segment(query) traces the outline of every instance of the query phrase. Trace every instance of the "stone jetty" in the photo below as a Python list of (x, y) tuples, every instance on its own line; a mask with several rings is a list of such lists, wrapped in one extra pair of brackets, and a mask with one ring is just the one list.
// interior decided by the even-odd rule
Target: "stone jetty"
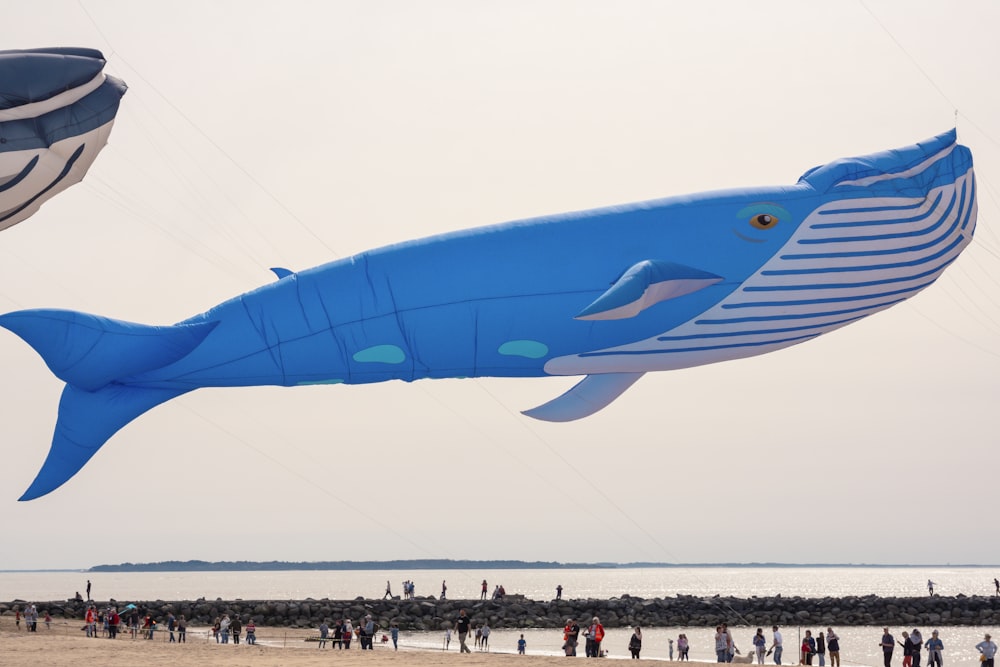
[[(722, 621), (732, 625), (769, 626), (897, 626), (1000, 625), (1000, 597), (988, 596), (879, 597), (872, 596), (813, 598), (791, 597), (707, 597), (683, 596), (647, 599), (625, 596), (619, 598), (536, 601), (510, 594), (504, 600), (441, 600), (430, 597), (384, 600), (359, 598), (352, 600), (307, 599), (303, 600), (240, 600), (148, 601), (136, 600), (96, 601), (99, 610), (115, 604), (120, 610), (128, 603), (136, 604), (143, 615), (149, 614), (162, 623), (168, 613), (185, 616), (191, 626), (211, 625), (220, 615), (238, 616), (244, 623), (252, 618), (260, 626), (305, 628), (341, 618), (362, 619), (370, 613), (383, 630), (395, 622), (403, 630), (439, 630), (452, 624), (463, 608), (477, 624), (488, 620), (492, 628), (562, 628), (569, 617), (582, 621), (598, 615), (606, 627), (713, 627)], [(47, 611), (55, 618), (83, 619), (86, 604), (79, 601), (16, 601), (0, 603), (0, 615), (13, 616), (17, 607), (34, 604), (42, 616)]]

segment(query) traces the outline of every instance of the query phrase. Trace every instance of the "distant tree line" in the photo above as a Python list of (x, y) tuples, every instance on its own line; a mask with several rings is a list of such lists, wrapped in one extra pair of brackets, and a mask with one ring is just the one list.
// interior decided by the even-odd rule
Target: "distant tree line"
[[(615, 563), (608, 562), (586, 563), (564, 563), (552, 561), (430, 559), (400, 559), (380, 561), (355, 561), (351, 560), (304, 562), (282, 561), (208, 561), (198, 560), (178, 561), (174, 560), (151, 563), (139, 563), (103, 564), (89, 568), (87, 572), (162, 572), (185, 571), (284, 571), (307, 570), (441, 570), (458, 569), (469, 570), (480, 569), (617, 569), (698, 567), (707, 568), (771, 567), (776, 568), (875, 567), (932, 567), (928, 565), (891, 564), (824, 564), (766, 563), (679, 563), (645, 562)], [(949, 564), (945, 567), (983, 567), (980, 565), (963, 565)]]

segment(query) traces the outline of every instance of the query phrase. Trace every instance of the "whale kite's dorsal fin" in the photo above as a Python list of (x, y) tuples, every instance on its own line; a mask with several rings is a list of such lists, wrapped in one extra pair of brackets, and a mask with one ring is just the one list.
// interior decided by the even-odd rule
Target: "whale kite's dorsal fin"
[(280, 267), (271, 267), (271, 271), (276, 275), (279, 280), (294, 274), (294, 272), (288, 269)]
[(721, 281), (721, 276), (680, 264), (656, 260), (644, 260), (632, 266), (603, 294), (574, 317), (583, 320), (613, 320), (633, 317), (645, 309), (659, 302), (689, 294)]
[(565, 422), (580, 419), (595, 413), (607, 406), (637, 381), (645, 373), (607, 373), (587, 376), (568, 391), (556, 398), (534, 409), (523, 411), (522, 414), (540, 420), (554, 422)]

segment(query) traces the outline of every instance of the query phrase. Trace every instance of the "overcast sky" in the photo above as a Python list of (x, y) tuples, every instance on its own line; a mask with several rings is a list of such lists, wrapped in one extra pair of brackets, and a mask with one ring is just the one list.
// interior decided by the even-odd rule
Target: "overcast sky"
[(110, 140), (85, 181), (46, 204), (36, 216), (0, 234), (0, 311), (57, 306), (148, 324), (171, 324), (273, 280), (268, 267), (306, 268), (382, 245), (502, 221), (720, 188), (794, 183), (805, 170), (831, 160), (910, 144), (954, 127), (974, 154), (980, 187), (977, 239), (938, 282), (910, 301), (804, 345), (751, 359), (646, 376), (606, 410), (577, 423), (545, 424), (520, 415), (573, 386), (575, 378), (446, 380), (368, 385), (203, 389), (157, 407), (118, 432), (76, 477), (46, 498), (18, 503), (47, 454), (62, 385), (15, 335), (0, 330), (0, 569), (84, 567), (125, 561), (452, 558), (580, 561), (950, 563), (996, 563), (1000, 540), (995, 526), (998, 401), (1000, 397), (1000, 89), (998, 83), (1000, 4), (985, 1), (745, 2), (532, 1), (456, 2), (165, 2), (32, 0), (5, 7), (1, 47), (88, 46), (104, 50), (110, 71), (130, 84)]

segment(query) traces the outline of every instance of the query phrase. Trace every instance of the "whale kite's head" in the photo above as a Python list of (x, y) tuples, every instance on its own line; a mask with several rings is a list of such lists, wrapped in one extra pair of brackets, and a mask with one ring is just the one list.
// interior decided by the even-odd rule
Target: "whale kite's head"
[(714, 281), (702, 280), (698, 312), (655, 337), (620, 346), (553, 358), (544, 367), (551, 374), (609, 373), (675, 369), (760, 354), (800, 343), (904, 301), (932, 283), (971, 241), (976, 223), (976, 190), (970, 150), (957, 144), (954, 130), (923, 143), (888, 152), (837, 161), (807, 172), (796, 186), (727, 194), (714, 200), (708, 196), (697, 202), (712, 218), (712, 242), (697, 253), (695, 243), (678, 245), (692, 257), (671, 256), (670, 261), (683, 264), (688, 271), (704, 271), (718, 277)]

